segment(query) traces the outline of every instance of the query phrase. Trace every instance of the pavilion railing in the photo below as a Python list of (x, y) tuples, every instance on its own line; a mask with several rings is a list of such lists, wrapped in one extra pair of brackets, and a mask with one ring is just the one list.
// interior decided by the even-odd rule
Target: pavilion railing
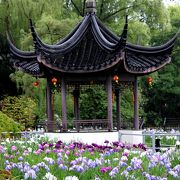
[(180, 118), (164, 118), (163, 125), (164, 130), (166, 130), (175, 129), (180, 130)]
[[(176, 146), (175, 142), (174, 144), (170, 144), (166, 143), (162, 144), (161, 141), (162, 137), (174, 137), (175, 141), (180, 141), (180, 133), (178, 132), (174, 133), (170, 133), (164, 132), (165, 133), (154, 132), (150, 133), (148, 132), (144, 132), (141, 134), (125, 133), (119, 132), (119, 137), (119, 141), (122, 141), (122, 136), (143, 136), (143, 144), (146, 144), (148, 148), (152, 149), (155, 152), (160, 151), (164, 148), (165, 149), (174, 147)], [(148, 137), (150, 141), (151, 142), (147, 142), (146, 136), (147, 137)]]

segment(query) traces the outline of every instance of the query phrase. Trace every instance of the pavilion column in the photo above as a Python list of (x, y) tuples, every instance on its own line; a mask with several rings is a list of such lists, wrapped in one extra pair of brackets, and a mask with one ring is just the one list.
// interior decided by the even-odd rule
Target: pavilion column
[(112, 105), (112, 78), (110, 74), (107, 79), (107, 86), (108, 100), (108, 131), (112, 131), (113, 127), (113, 120)]
[(74, 117), (74, 123), (77, 131), (79, 132), (79, 126), (76, 121), (77, 120), (81, 119), (80, 118), (79, 107), (79, 97), (80, 93), (79, 89), (79, 85), (76, 85), (74, 91), (73, 90), (74, 104), (74, 115), (75, 119)]
[(66, 87), (64, 78), (62, 76), (61, 81), (61, 90), (62, 104), (62, 120), (63, 132), (66, 132), (67, 130), (67, 115), (66, 100)]
[(54, 130), (54, 114), (53, 110), (52, 97), (52, 93), (50, 85), (50, 83), (47, 79), (46, 95), (46, 107), (48, 120), (47, 124), (47, 128), (48, 132), (53, 132)]
[(119, 89), (117, 89), (115, 90), (116, 102), (116, 118), (117, 126), (117, 130), (120, 130), (121, 128), (121, 113), (120, 109), (121, 111), (120, 106), (120, 96)]
[(137, 76), (135, 77), (134, 86), (134, 128), (135, 130), (139, 130), (139, 112), (138, 97), (138, 85)]
[(79, 94), (80, 96), (79, 86), (75, 86), (74, 93), (73, 91), (74, 103), (74, 112), (75, 120), (79, 120), (80, 119), (79, 108)]

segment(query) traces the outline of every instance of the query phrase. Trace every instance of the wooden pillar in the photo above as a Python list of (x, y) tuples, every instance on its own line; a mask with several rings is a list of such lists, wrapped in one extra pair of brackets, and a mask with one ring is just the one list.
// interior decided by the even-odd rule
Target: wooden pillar
[(139, 112), (138, 97), (138, 84), (137, 77), (135, 77), (134, 86), (134, 128), (135, 130), (139, 130)]
[(75, 120), (79, 120), (80, 119), (79, 108), (79, 94), (80, 96), (79, 86), (75, 86), (75, 88), (73, 92), (74, 100), (74, 112)]
[(112, 105), (112, 78), (110, 74), (107, 79), (107, 86), (108, 100), (108, 131), (112, 131), (113, 127), (113, 120)]
[(61, 79), (61, 90), (62, 104), (62, 120), (63, 132), (66, 132), (67, 130), (67, 115), (66, 100), (66, 87), (65, 82), (63, 76)]
[(47, 79), (46, 95), (46, 107), (48, 120), (47, 124), (47, 128), (48, 132), (53, 132), (54, 130), (54, 116), (52, 101), (52, 93), (50, 85), (50, 83)]
[(79, 97), (80, 93), (79, 89), (79, 85), (76, 85), (74, 91), (73, 90), (74, 104), (74, 118), (75, 116), (74, 120), (74, 124), (76, 128), (77, 132), (79, 132), (79, 124), (77, 124), (76, 120), (79, 120), (80, 119), (79, 106)]
[(119, 89), (115, 89), (116, 103), (116, 118), (117, 126), (117, 130), (120, 130), (121, 128), (121, 118), (120, 103), (120, 96)]

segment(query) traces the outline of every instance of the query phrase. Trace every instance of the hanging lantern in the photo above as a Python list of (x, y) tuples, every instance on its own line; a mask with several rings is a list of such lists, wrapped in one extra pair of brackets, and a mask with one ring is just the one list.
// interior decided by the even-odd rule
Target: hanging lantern
[(116, 75), (114, 75), (113, 79), (117, 84), (119, 80), (119, 77)]
[(149, 76), (147, 79), (148, 86), (149, 84), (151, 86), (153, 81), (152, 77)]
[(56, 79), (55, 77), (51, 79), (52, 84), (55, 85), (57, 84), (57, 77)]
[(37, 81), (36, 80), (33, 84), (33, 86), (37, 87), (38, 85), (39, 87), (39, 82)]

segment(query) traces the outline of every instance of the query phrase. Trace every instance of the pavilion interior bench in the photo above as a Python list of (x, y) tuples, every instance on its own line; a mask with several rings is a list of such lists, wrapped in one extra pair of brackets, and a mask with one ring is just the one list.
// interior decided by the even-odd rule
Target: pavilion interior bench
[(106, 119), (90, 119), (84, 120), (84, 119), (82, 120), (74, 120), (74, 126), (75, 126), (77, 131), (79, 132), (81, 128), (82, 129), (83, 129), (87, 127), (93, 127), (94, 130), (96, 127), (106, 129), (104, 128), (108, 128), (108, 120)]

